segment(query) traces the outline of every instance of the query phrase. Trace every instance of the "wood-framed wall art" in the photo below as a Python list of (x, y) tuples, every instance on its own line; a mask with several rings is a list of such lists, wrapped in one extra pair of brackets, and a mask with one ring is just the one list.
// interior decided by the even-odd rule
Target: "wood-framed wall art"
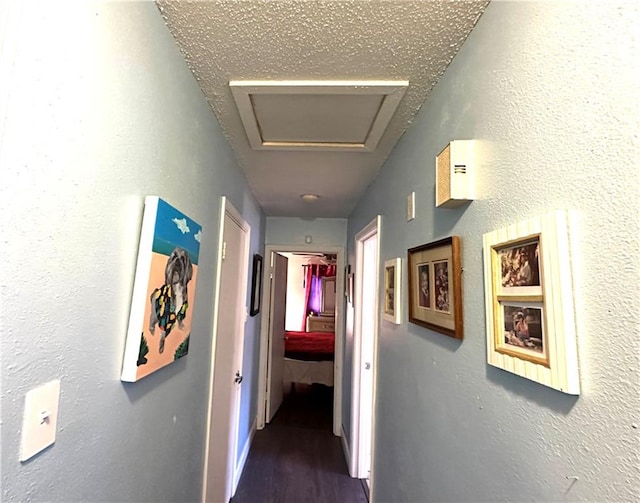
[(251, 295), (250, 316), (255, 316), (260, 312), (262, 288), (262, 278), (263, 256), (254, 253), (253, 261), (251, 291)]
[(408, 276), (409, 321), (419, 325), (457, 339), (463, 339), (464, 335), (462, 313), (462, 274), (460, 237), (452, 236), (437, 241), (412, 248), (408, 250), (407, 262)]
[(568, 394), (578, 395), (580, 391), (578, 368), (575, 316), (568, 232), (568, 214), (562, 210), (535, 217), (483, 235), (485, 282), (485, 297), (487, 324), (487, 358), (489, 364)]
[(399, 257), (385, 261), (384, 268), (384, 298), (382, 315), (383, 319), (392, 323), (397, 324), (401, 324), (401, 315), (402, 311), (401, 300), (401, 286), (402, 270), (401, 265), (402, 261)]

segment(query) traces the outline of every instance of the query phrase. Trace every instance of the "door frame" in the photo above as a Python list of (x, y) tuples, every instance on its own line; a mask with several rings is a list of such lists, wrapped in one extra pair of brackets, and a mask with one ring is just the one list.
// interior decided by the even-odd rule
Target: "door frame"
[[(381, 223), (381, 216), (379, 215), (355, 235), (356, 261), (355, 273), (356, 279), (354, 301), (354, 325), (352, 373), (351, 420), (351, 443), (350, 447), (351, 459), (350, 473), (357, 478), (368, 478), (373, 481), (375, 424), (377, 369), (378, 356), (379, 308)], [(360, 436), (360, 426), (363, 419), (361, 412), (361, 401), (362, 395), (360, 374), (363, 363), (363, 358), (361, 345), (362, 329), (362, 301), (364, 257), (364, 241), (377, 234), (376, 257), (375, 291), (374, 300), (376, 314), (373, 325), (372, 376), (370, 459), (371, 466), (365, 466), (362, 457), (363, 443)], [(369, 494), (373, 494), (371, 486)]]
[[(265, 258), (268, 262), (268, 266), (263, 269), (263, 285), (270, 285), (270, 276), (273, 266), (273, 254), (280, 252), (318, 252), (336, 254), (336, 309), (334, 365), (333, 433), (337, 436), (341, 436), (342, 410), (342, 386), (344, 326), (344, 277), (345, 251), (344, 247), (313, 245), (265, 245)], [(265, 413), (267, 382), (267, 369), (269, 338), (269, 321), (267, 316), (263, 316), (261, 322), (260, 347), (259, 375), (257, 429), (264, 429), (266, 422)], [(266, 310), (271, 308), (271, 288), (263, 288), (263, 305)]]
[[(241, 269), (241, 276), (238, 280), (241, 290), (241, 299), (247, 299), (247, 292), (250, 246), (250, 227), (241, 214), (230, 202), (226, 197), (222, 195), (220, 205), (219, 231), (216, 262), (213, 307), (212, 334), (210, 363), (208, 401), (204, 454), (202, 492), (202, 501), (206, 502), (208, 478), (207, 477), (211, 453), (209, 447), (212, 434), (211, 423), (214, 410), (213, 406), (214, 398), (214, 376), (216, 364), (216, 354), (220, 305), (221, 276), (222, 272), (225, 219), (227, 215), (240, 227), (243, 232), (244, 249), (243, 254), (245, 264)], [(227, 474), (225, 485), (225, 501), (229, 501), (237, 488), (240, 472), (237, 468), (239, 409), (241, 402), (241, 395), (236, 410), (229, 410), (231, 429), (231, 448), (228, 454), (226, 470)], [(236, 316), (244, 322), (240, 325), (244, 328), (247, 319), (248, 307), (243, 303), (236, 306)]]

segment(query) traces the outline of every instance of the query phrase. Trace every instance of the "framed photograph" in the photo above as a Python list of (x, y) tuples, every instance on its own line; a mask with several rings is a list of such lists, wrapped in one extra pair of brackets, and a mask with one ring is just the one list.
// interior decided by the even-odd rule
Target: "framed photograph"
[(254, 253), (253, 260), (251, 292), (250, 316), (255, 316), (260, 312), (261, 302), (262, 286), (263, 256)]
[(441, 240), (409, 249), (407, 258), (409, 302), (409, 321), (457, 339), (463, 339), (462, 298), (462, 274), (460, 238), (456, 235)]
[(349, 299), (349, 293), (348, 286), (349, 276), (351, 272), (351, 265), (346, 265), (344, 271), (344, 294), (345, 298)]
[(198, 271), (199, 250), (202, 233), (202, 227), (186, 215), (157, 196), (146, 196), (141, 232), (121, 377), (122, 381), (135, 382), (188, 354)]
[(568, 233), (568, 215), (564, 212), (556, 212), (530, 219), (483, 235), (485, 282), (485, 298), (487, 321), (487, 358), (489, 364), (569, 394), (579, 394), (579, 384), (575, 321)]
[(401, 324), (401, 314), (402, 310), (401, 303), (401, 280), (402, 276), (401, 265), (401, 258), (397, 258), (385, 261), (384, 270), (384, 298), (382, 315), (384, 320), (397, 324)]

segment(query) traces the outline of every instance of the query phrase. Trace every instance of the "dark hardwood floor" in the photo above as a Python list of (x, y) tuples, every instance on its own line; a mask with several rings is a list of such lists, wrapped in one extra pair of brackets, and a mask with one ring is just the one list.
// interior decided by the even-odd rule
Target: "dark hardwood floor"
[(366, 503), (367, 499), (360, 480), (350, 477), (339, 437), (332, 434), (332, 415), (333, 389), (320, 385), (304, 385), (296, 384), (293, 392), (287, 390), (283, 403), (273, 420), (264, 430), (256, 432), (245, 468), (232, 503)]

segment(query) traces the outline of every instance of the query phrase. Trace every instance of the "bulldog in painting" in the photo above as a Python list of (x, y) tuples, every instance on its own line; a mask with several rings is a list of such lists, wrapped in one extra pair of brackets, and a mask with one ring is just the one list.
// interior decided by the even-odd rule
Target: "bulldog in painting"
[(165, 272), (165, 282), (161, 287), (154, 290), (150, 296), (151, 310), (149, 322), (149, 330), (153, 336), (157, 324), (161, 331), (159, 345), (159, 353), (164, 351), (165, 340), (177, 322), (179, 327), (182, 328), (188, 307), (188, 296), (187, 285), (193, 274), (193, 266), (186, 250), (176, 247), (171, 253), (167, 261)]

